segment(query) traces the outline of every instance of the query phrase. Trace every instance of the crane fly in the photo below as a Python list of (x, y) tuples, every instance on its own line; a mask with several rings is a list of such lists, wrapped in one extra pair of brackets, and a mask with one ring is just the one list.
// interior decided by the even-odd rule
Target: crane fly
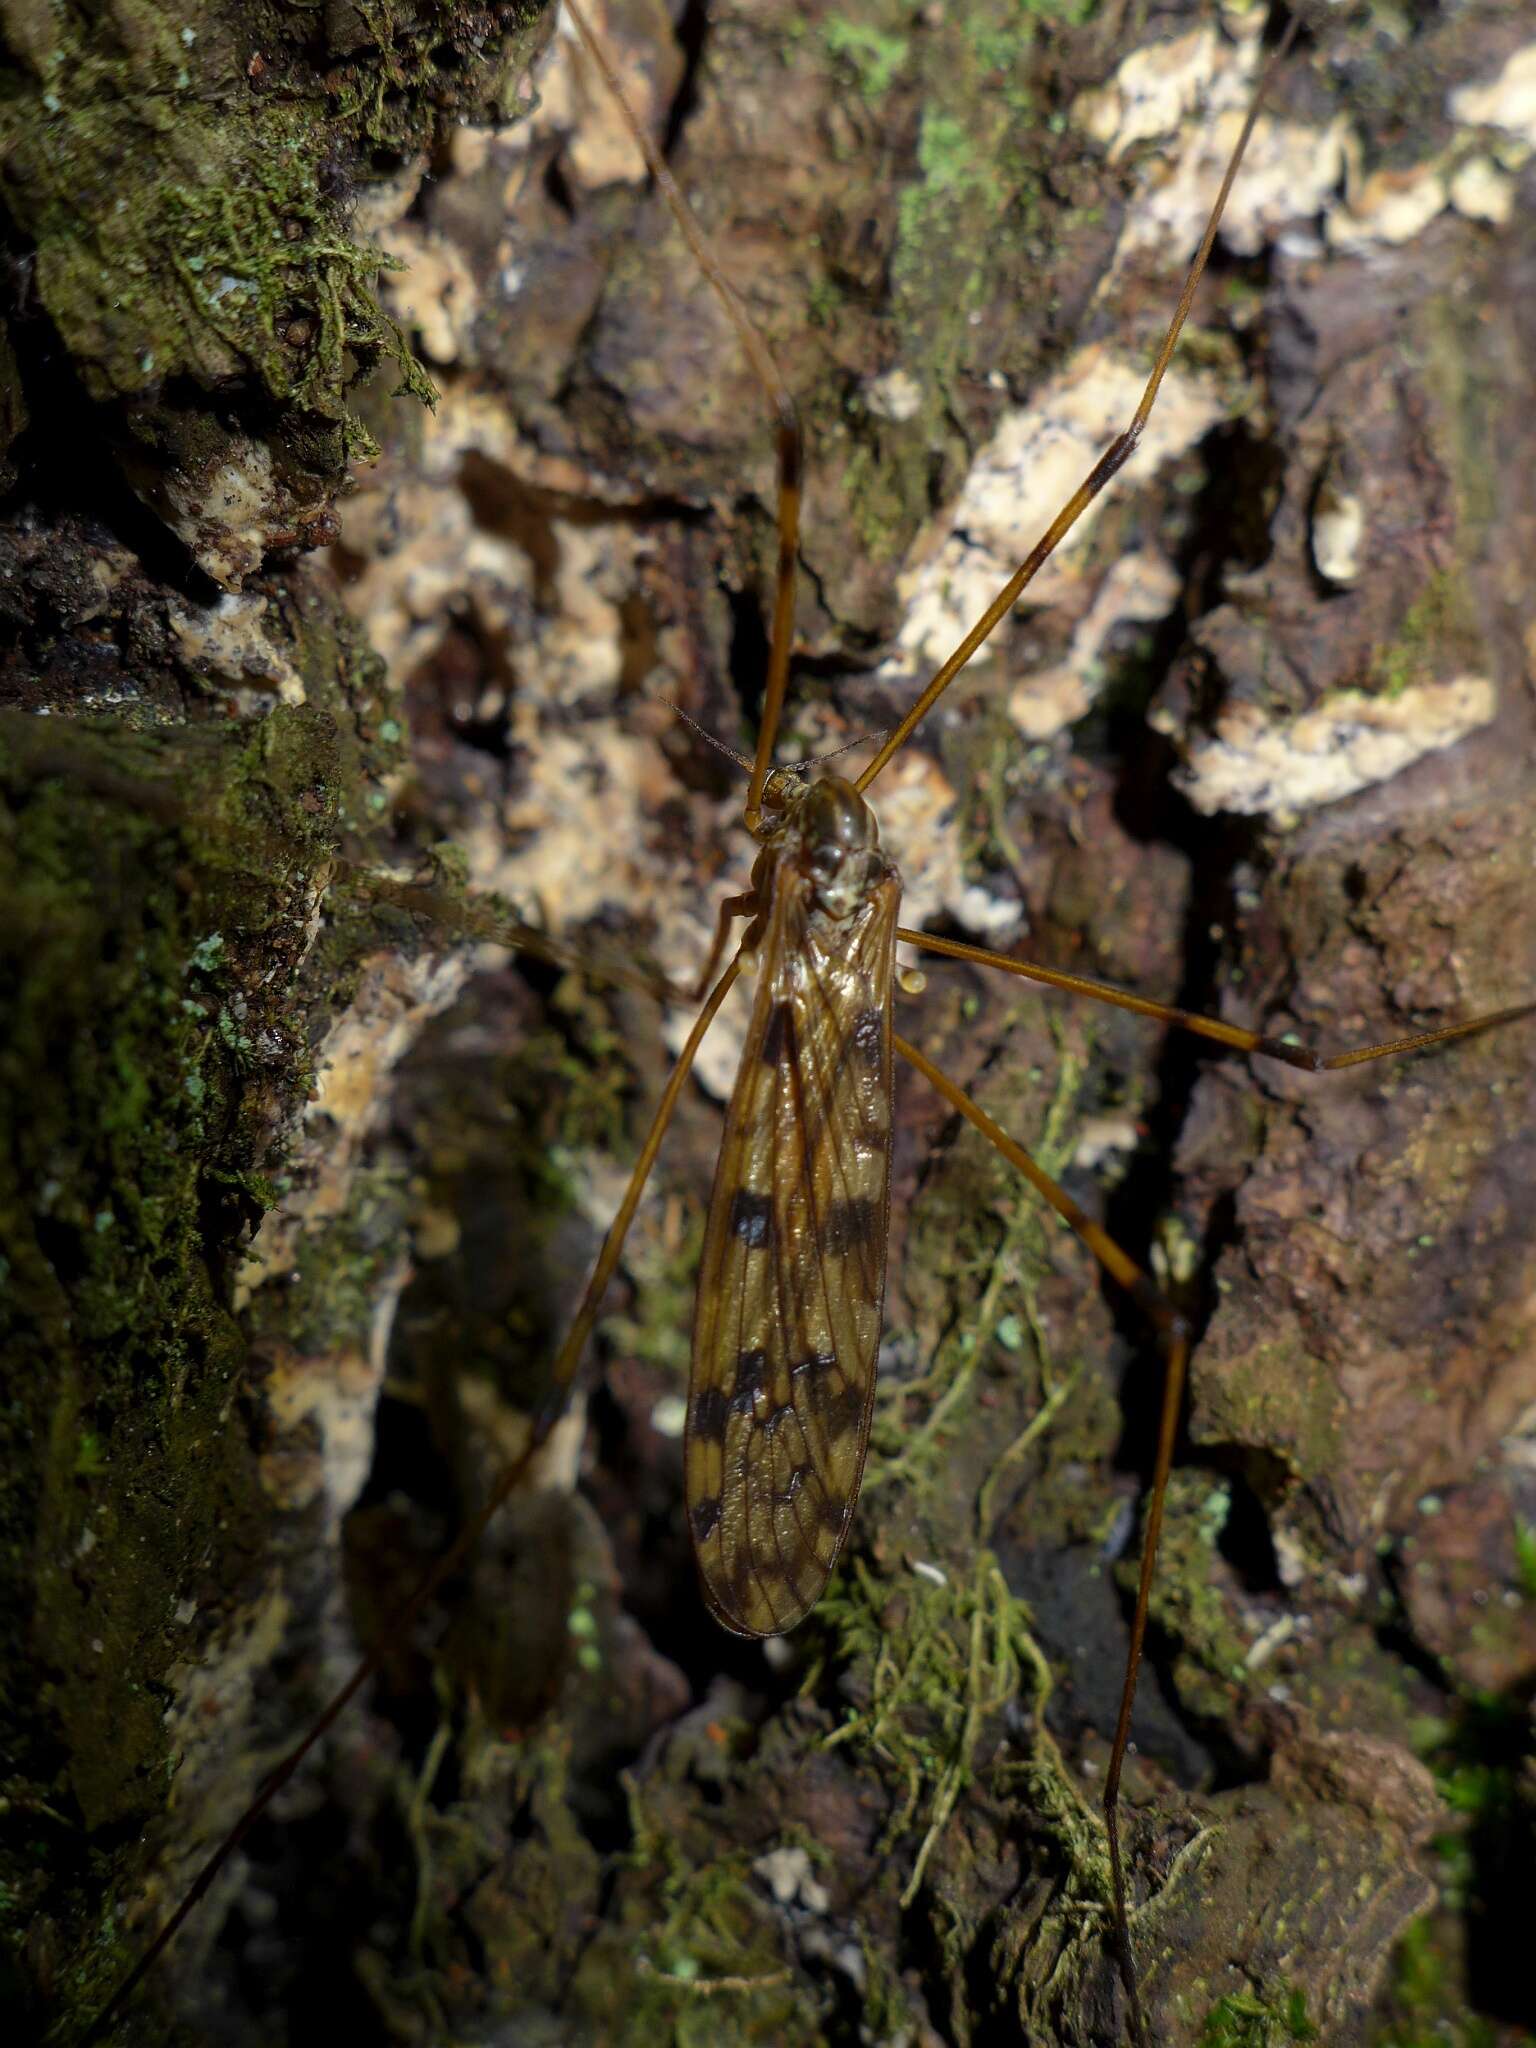
[[(1103, 1797), (1115, 1944), (1132, 2038), (1147, 2041), (1120, 1835), (1119, 1793), (1189, 1346), (1188, 1328), (1176, 1304), (990, 1115), (893, 1026), (897, 941), (1099, 1001), (1308, 1073), (1343, 1069), (1441, 1044), (1529, 1013), (1529, 1004), (1327, 1056), (1300, 1045), (899, 924), (899, 871), (882, 848), (868, 791), (1141, 439), (1202, 275), (1265, 87), (1261, 82), (1135, 414), (856, 777), (812, 776), (774, 764), (792, 647), (802, 479), (799, 422), (774, 362), (589, 28), (581, 5), (566, 4), (694, 257), (735, 330), (775, 424), (778, 467), (778, 557), (767, 680), (744, 817), (760, 848), (748, 889), (725, 903), (698, 1013), (666, 1085), (585, 1292), (552, 1369), (550, 1394), (529, 1442), (412, 1598), (403, 1623), (455, 1569), (522, 1479), (559, 1419), (664, 1137), (707, 1031), (743, 974), (755, 967), (758, 982), (710, 1200), (698, 1287), (684, 1465), (687, 1518), (707, 1607), (727, 1629), (751, 1637), (779, 1635), (814, 1609), (849, 1537), (868, 1443), (885, 1282), (894, 1064), (904, 1061), (1007, 1159), (1074, 1232), (1156, 1329), (1167, 1366), (1130, 1643)], [(100, 2034), (271, 1799), (376, 1669), (373, 1657), (361, 1665), (203, 1872), (97, 2024)], [(730, 929), (741, 919), (748, 929), (727, 961)]]
[(884, 1295), (891, 1139), (892, 995), (900, 884), (894, 864), (881, 852), (875, 815), (851, 783), (831, 776), (800, 786), (764, 788), (773, 825), (752, 880), (753, 925), (743, 943), (760, 954), (759, 982), (710, 1199), (698, 1290), (685, 1457), (688, 1517), (706, 1600), (717, 1619), (738, 1633), (760, 1637), (790, 1629), (814, 1607), (843, 1548), (860, 1482), (870, 1426)]

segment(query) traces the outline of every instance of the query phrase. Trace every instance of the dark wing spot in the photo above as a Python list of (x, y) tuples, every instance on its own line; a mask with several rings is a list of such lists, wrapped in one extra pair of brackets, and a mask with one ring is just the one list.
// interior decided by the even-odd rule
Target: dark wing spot
[(733, 1618), (749, 1627), (756, 1626), (755, 1611), (758, 1605), (755, 1579), (750, 1565), (745, 1559), (738, 1559), (727, 1574), (725, 1586), (726, 1604)]
[(692, 1404), (689, 1426), (691, 1433), (699, 1439), (715, 1443), (723, 1443), (729, 1412), (729, 1404), (726, 1396), (720, 1388), (711, 1386), (702, 1390)]
[(792, 1064), (796, 1056), (796, 1046), (793, 1013), (790, 1003), (782, 1001), (775, 1005), (770, 1015), (763, 1042), (761, 1057), (763, 1064), (773, 1067)]
[(876, 1233), (878, 1214), (875, 1203), (867, 1197), (856, 1197), (832, 1203), (827, 1210), (824, 1228), (825, 1250), (829, 1256), (839, 1257), (872, 1244)]
[(772, 1199), (770, 1195), (739, 1188), (732, 1196), (727, 1227), (732, 1235), (750, 1249), (761, 1249), (769, 1246), (773, 1233)]
[(824, 1403), (823, 1413), (828, 1434), (834, 1438), (856, 1431), (862, 1419), (863, 1401), (858, 1390), (850, 1386), (846, 1386)]
[(820, 1519), (823, 1526), (829, 1533), (840, 1536), (848, 1524), (852, 1511), (852, 1503), (845, 1498), (829, 1495), (825, 1495), (820, 1503)]
[(738, 1357), (736, 1378), (730, 1406), (739, 1413), (751, 1414), (755, 1408), (756, 1398), (765, 1386), (767, 1358), (762, 1348), (742, 1351)]
[(713, 1535), (719, 1524), (721, 1516), (721, 1500), (717, 1497), (710, 1497), (693, 1504), (690, 1517), (694, 1539), (699, 1543), (705, 1542)]

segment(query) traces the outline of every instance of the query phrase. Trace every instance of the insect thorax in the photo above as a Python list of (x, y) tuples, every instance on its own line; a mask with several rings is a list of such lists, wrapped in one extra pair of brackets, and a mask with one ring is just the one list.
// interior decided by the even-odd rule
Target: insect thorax
[(895, 874), (893, 865), (880, 849), (879, 827), (874, 812), (851, 781), (830, 774), (810, 783), (789, 784), (783, 815), (765, 851), (770, 860), (788, 860), (810, 884), (815, 908), (839, 924), (845, 922), (867, 904), (876, 888)]

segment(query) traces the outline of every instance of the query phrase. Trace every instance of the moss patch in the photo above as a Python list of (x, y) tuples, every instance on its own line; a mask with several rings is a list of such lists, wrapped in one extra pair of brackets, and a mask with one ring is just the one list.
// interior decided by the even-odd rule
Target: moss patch
[[(259, 1556), (264, 1521), (247, 1433), (237, 1425), (246, 1341), (228, 1306), (242, 1243), (273, 1195), (282, 1139), (309, 1089), (309, 1049), (347, 944), (337, 937), (317, 972), (310, 921), (347, 820), (369, 816), (368, 790), (393, 753), (365, 738), (378, 672), (349, 624), (315, 600), (283, 610), (274, 626), (304, 676), (310, 703), (278, 710), (256, 727), (220, 722), (141, 731), (0, 712), (0, 972), (7, 1029), (0, 1051), (0, 1340), (8, 1360), (7, 1399), (0, 1413), (0, 1605), (10, 1642), (29, 1646), (0, 1683), (10, 1798), (58, 1817), (45, 1849), (9, 1834), (0, 1850), (0, 1877), (16, 1932), (46, 1917), (61, 1955), (78, 1957), (78, 1994), (88, 2006), (117, 1972), (114, 1921), (96, 1916), (102, 1886), (131, 1898), (137, 1846), (170, 1787), (164, 1676), (239, 1593), (244, 1563)], [(366, 919), (352, 922), (352, 957), (370, 939)]]
[(1309, 2042), (1317, 2039), (1317, 2030), (1306, 2018), (1306, 1995), (1299, 1991), (1268, 1999), (1244, 1992), (1223, 1997), (1208, 2015), (1200, 2039), (1200, 2048), (1284, 2048), (1284, 2044)]
[(270, 5), (175, 6), (135, 0), (98, 18), (39, 9), (11, 25), (12, 62), (0, 72), (0, 194), (16, 231), (35, 248), (35, 288), (87, 393), (95, 399), (138, 399), (184, 379), (244, 402), (295, 403), (336, 430), (327, 465), (341, 465), (373, 444), (346, 400), (349, 389), (382, 356), (398, 363), (401, 388), (427, 400), (433, 389), (376, 299), (373, 280), (385, 261), (349, 223), (356, 189), (425, 148), (445, 114), (507, 118), (512, 78), (530, 50), (542, 7), (533, 0), (466, 13), (449, 5), (329, 7), (321, 41), (313, 12)]

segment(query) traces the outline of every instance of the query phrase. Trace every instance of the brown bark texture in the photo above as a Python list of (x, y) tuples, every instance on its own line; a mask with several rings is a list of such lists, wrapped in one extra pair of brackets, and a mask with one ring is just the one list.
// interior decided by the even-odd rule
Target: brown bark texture
[[(8, 219), (0, 749), (5, 1453), (4, 1999), (32, 2036), (72, 2041), (362, 1645), (384, 1644), (382, 1677), (246, 1840), (113, 2036), (123, 2042), (445, 2042), (1120, 2043), (1099, 1796), (1123, 1665), (1162, 1368), (1146, 1322), (978, 1137), (899, 1072), (886, 1329), (867, 1472), (847, 1554), (817, 1613), (782, 1643), (737, 1642), (707, 1618), (688, 1555), (681, 1444), (695, 1263), (746, 1001), (731, 1000), (686, 1088), (567, 1413), (472, 1564), (401, 1640), (388, 1617), (529, 1427), (688, 1019), (653, 990), (697, 975), (721, 897), (746, 886), (745, 775), (702, 735), (750, 749), (766, 665), (775, 482), (763, 394), (571, 30), (535, 6), (113, 7), (68, 16), (8, 0), (0, 191)], [(1328, 8), (1279, 70), (1181, 347), (1138, 456), (872, 791), (906, 887), (904, 920), (1335, 1052), (1535, 997), (1536, 45), (1516, 9), (1473, 0), (1459, 10)], [(1134, 1936), (1153, 2039), (1179, 2048), (1520, 2043), (1536, 2024), (1520, 1937), (1536, 1843), (1536, 1106), (1529, 1019), (1431, 1053), (1316, 1077), (932, 956), (896, 1020), (1187, 1306), (1197, 1328), (1126, 1782)], [(1258, 73), (1261, 11), (907, 0), (590, 0), (598, 30), (802, 410), (809, 462), (785, 759), (822, 754), (892, 724), (1132, 409)]]

